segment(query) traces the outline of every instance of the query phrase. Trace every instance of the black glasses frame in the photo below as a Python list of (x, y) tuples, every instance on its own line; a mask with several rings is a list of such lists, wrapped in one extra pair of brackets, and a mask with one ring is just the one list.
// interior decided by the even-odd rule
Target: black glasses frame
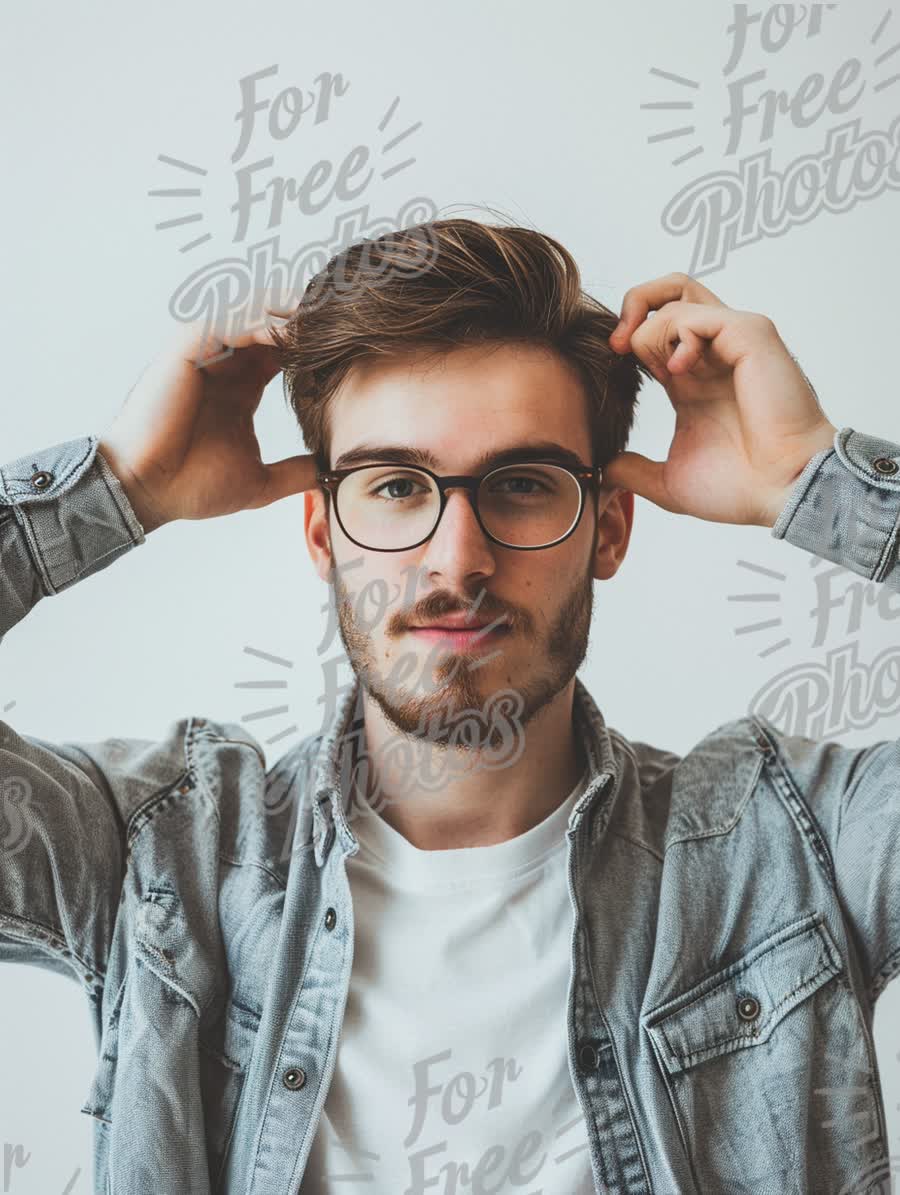
[[(600, 483), (603, 471), (601, 466), (587, 467), (575, 470), (556, 461), (535, 459), (496, 467), (480, 475), (439, 475), (425, 467), (377, 461), (344, 469), (317, 473), (316, 478), (321, 487), (329, 491), (333, 500), (336, 517), (343, 533), (351, 542), (368, 551), (391, 552), (408, 551), (428, 541), (437, 529), (447, 504), (447, 489), (462, 488), (468, 492), (469, 500), (483, 534), (490, 540), (502, 547), (520, 551), (541, 550), (561, 544), (577, 529), (584, 511), (586, 490), (591, 483)], [(354, 539), (347, 531), (340, 516), (337, 491), (341, 481), (347, 476), (358, 471), (378, 467), (387, 468), (392, 467), (425, 473), (434, 481), (439, 491), (440, 505), (436, 521), (428, 535), (408, 546), (400, 548), (373, 548)], [(495, 473), (515, 467), (527, 468), (531, 464), (551, 465), (568, 473), (579, 484), (580, 500), (578, 513), (571, 527), (564, 535), (548, 544), (530, 546), (512, 545), (494, 537), (484, 525), (478, 505), (477, 494), (482, 482)]]

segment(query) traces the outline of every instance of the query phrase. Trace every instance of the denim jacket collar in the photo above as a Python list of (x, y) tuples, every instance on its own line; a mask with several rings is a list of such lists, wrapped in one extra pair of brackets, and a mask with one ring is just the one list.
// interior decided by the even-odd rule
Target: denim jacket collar
[[(354, 854), (358, 848), (348, 818), (350, 785), (354, 764), (364, 743), (364, 726), (361, 683), (357, 677), (338, 699), (334, 713), (318, 744), (313, 769), (314, 781), (313, 830), (315, 859), (320, 868), (337, 834), (346, 853)], [(573, 717), (576, 735), (580, 738), (586, 755), (589, 778), (584, 792), (569, 816), (568, 835), (573, 837), (585, 813), (591, 808), (610, 777), (615, 779), (603, 808), (603, 826), (609, 820), (618, 788), (619, 771), (610, 734), (602, 714), (585, 686), (576, 675), (573, 697)]]

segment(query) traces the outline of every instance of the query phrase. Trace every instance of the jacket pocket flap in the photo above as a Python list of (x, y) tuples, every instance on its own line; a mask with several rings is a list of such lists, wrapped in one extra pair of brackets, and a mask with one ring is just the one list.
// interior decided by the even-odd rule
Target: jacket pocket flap
[(842, 429), (835, 441), (835, 452), (844, 465), (853, 473), (862, 480), (885, 489), (897, 489), (900, 485), (900, 475), (877, 471), (872, 462), (881, 459), (891, 460), (896, 465), (900, 465), (900, 446), (893, 441), (848, 429)]
[(812, 914), (779, 930), (736, 962), (708, 977), (694, 987), (648, 1013), (643, 1021), (658, 1054), (670, 1074), (686, 1070), (699, 1062), (766, 1041), (780, 1021), (794, 1008), (844, 969), (838, 951), (819, 914)]

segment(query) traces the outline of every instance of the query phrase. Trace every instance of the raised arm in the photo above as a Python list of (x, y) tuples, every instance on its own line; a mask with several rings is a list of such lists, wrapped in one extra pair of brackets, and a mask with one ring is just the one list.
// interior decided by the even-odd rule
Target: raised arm
[[(121, 886), (124, 856), (122, 816), (107, 784), (75, 745), (55, 745), (20, 733), (0, 718), (0, 959), (30, 963), (71, 975), (92, 990), (102, 979)], [(144, 533), (113, 473), (97, 453), (97, 436), (87, 436), (32, 453), (0, 467), (0, 637), (21, 621), (41, 598), (55, 594), (107, 565), (144, 539)], [(127, 757), (137, 745), (122, 743)]]
[[(280, 370), (267, 326), (215, 341), (194, 326), (184, 329), (142, 375), (104, 436), (91, 435), (26, 454), (0, 467), (0, 639), (25, 618), (34, 605), (109, 565), (164, 523), (181, 518), (202, 519), (262, 506), (315, 485), (314, 457), (304, 454), (270, 464), (262, 463), (252, 421), (266, 385)], [(168, 757), (145, 740), (116, 738), (93, 743), (53, 743), (22, 733), (0, 718), (0, 959), (36, 964), (71, 975), (93, 990), (102, 987), (126, 864), (129, 820), (148, 796), (178, 782), (185, 764), (176, 750)]]
[[(715, 294), (684, 274), (673, 274), (633, 288), (625, 295), (621, 323), (610, 339), (615, 352), (634, 351), (659, 381), (676, 411), (676, 428), (666, 461), (656, 462), (629, 451), (614, 459), (605, 471), (606, 484), (628, 488), (672, 512), (720, 522), (771, 527), (773, 535), (870, 579), (900, 590), (900, 442), (836, 426), (827, 419), (813, 387), (767, 316), (728, 308)], [(837, 892), (872, 1003), (900, 968), (900, 739), (886, 739), (860, 749), (783, 732), (761, 718), (783, 771), (784, 788)]]
[[(773, 744), (789, 781), (821, 830), (844, 914), (851, 925), (871, 1005), (900, 970), (900, 738), (884, 739), (862, 748), (780, 732), (769, 722)], [(900, 521), (900, 443), (844, 427), (835, 434), (833, 446), (814, 454), (794, 484), (772, 527), (772, 535), (874, 581), (900, 591), (899, 537)]]

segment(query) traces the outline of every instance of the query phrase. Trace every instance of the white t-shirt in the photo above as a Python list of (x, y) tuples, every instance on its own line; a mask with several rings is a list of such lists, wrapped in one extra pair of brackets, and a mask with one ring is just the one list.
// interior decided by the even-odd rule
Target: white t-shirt
[(380, 1195), (514, 1195), (594, 1195), (586, 1128), (567, 1065), (567, 1007), (573, 915), (566, 876), (568, 818), (587, 781), (586, 772), (565, 801), (538, 825), (510, 840), (490, 846), (432, 851), (417, 849), (370, 808), (354, 808), (351, 826), (361, 848), (347, 863), (355, 923), (352, 972), (335, 1069), (302, 1182), (302, 1195), (347, 1195), (354, 1190)]

